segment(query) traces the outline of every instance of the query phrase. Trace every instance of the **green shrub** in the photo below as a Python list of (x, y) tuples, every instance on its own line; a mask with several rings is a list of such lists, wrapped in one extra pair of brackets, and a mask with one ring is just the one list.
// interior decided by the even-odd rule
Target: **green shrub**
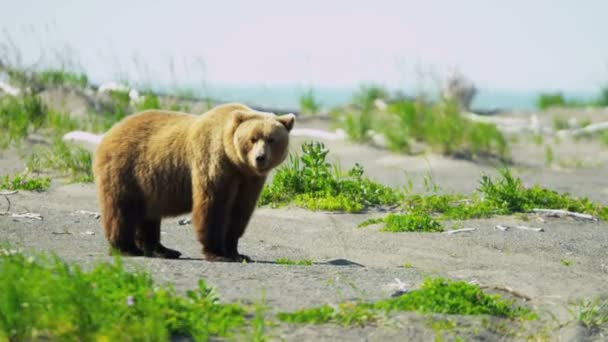
[(38, 129), (45, 123), (47, 109), (38, 96), (29, 95), (25, 95), (20, 97), (12, 97), (10, 96), (0, 97), (0, 147), (5, 148), (14, 143), (18, 144), (28, 135), (30, 131)]
[(405, 100), (389, 106), (387, 115), (379, 123), (377, 129), (386, 139), (389, 148), (393, 151), (411, 153), (410, 147), (412, 142), (417, 141), (425, 144), (432, 150), (447, 155), (458, 155), (470, 157), (481, 155), (493, 155), (504, 159), (508, 158), (508, 150), (507, 141), (504, 136), (493, 124), (473, 122), (463, 117), (456, 103), (452, 102), (441, 102), (431, 105), (418, 101), (414, 102)]
[(151, 93), (144, 95), (142, 100), (141, 102), (137, 104), (137, 110), (140, 111), (148, 110), (153, 109), (161, 109), (160, 103), (158, 97), (155, 95)]
[(429, 213), (413, 210), (405, 214), (389, 214), (383, 218), (377, 219), (372, 219), (362, 222), (358, 227), (364, 227), (371, 224), (384, 223), (384, 227), (380, 231), (391, 232), (442, 232), (443, 230), (442, 224), (428, 214)]
[(315, 210), (339, 210), (351, 212), (358, 212), (368, 207), (397, 204), (402, 195), (396, 191), (365, 178), (363, 168), (358, 164), (349, 171), (347, 176), (342, 176), (338, 170), (326, 161), (326, 157), (329, 152), (321, 142), (309, 143), (302, 144), (302, 156), (296, 156), (290, 155), (289, 160), (277, 170), (271, 183), (264, 187), (258, 204), (263, 205), (281, 206), (292, 203), (299, 206)]
[(180, 296), (169, 286), (155, 286), (150, 275), (142, 272), (129, 273), (118, 258), (111, 264), (100, 264), (90, 271), (83, 271), (79, 266), (71, 266), (53, 256), (27, 256), (3, 247), (0, 251), (0, 340), (77, 340), (81, 341), (100, 340), (121, 340), (126, 337), (133, 340), (168, 340), (174, 336), (185, 336), (200, 340), (206, 340), (213, 336), (225, 336), (245, 323), (245, 310), (236, 304), (220, 304), (214, 292), (200, 279), (198, 289), (186, 292), (186, 296)]
[(319, 324), (334, 323), (346, 326), (360, 326), (376, 322), (379, 318), (379, 312), (387, 313), (398, 311), (462, 315), (489, 315), (504, 318), (530, 320), (536, 319), (537, 315), (527, 308), (516, 305), (514, 301), (504, 300), (498, 295), (489, 295), (483, 292), (478, 286), (469, 284), (463, 281), (454, 281), (441, 278), (426, 278), (420, 288), (397, 297), (372, 303), (353, 303), (349, 302), (341, 303), (335, 307), (324, 305), (316, 308), (304, 309), (293, 312), (282, 312), (276, 316), (282, 321), (292, 323)]
[(56, 139), (51, 147), (39, 147), (28, 157), (27, 165), (30, 170), (39, 172), (48, 171), (57, 171), (64, 175), (69, 176), (71, 181), (76, 182), (93, 182), (92, 165), (92, 160), (91, 153), (81, 147), (65, 142), (60, 139)]
[(313, 91), (314, 90), (310, 89), (300, 96), (299, 100), (300, 110), (305, 114), (318, 114), (321, 108), (320, 103), (316, 99)]
[(46, 70), (37, 74), (37, 78), (43, 85), (48, 86), (74, 86), (82, 88), (86, 87), (88, 84), (88, 78), (85, 74), (79, 73), (70, 72), (62, 70)]
[(550, 107), (561, 107), (566, 105), (566, 101), (562, 93), (544, 93), (539, 95), (537, 99), (537, 107), (542, 110), (546, 109)]
[(38, 178), (40, 177), (32, 177), (28, 174), (16, 174), (12, 176), (6, 175), (2, 178), (0, 178), (0, 189), (17, 190), (40, 191), (47, 190), (50, 186), (51, 179), (47, 177)]
[(310, 266), (313, 264), (312, 260), (308, 259), (298, 260), (294, 260), (287, 258), (280, 258), (276, 260), (276, 263), (282, 265), (286, 265), (305, 266)]

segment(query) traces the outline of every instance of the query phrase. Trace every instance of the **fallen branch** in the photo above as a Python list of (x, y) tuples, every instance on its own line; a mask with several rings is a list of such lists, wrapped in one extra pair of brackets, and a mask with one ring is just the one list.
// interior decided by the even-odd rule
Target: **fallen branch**
[(561, 130), (557, 132), (560, 135), (565, 135), (569, 134), (573, 136), (578, 136), (591, 133), (600, 132), (608, 129), (608, 122), (598, 122), (600, 123), (596, 123), (588, 125), (582, 128), (572, 129)]
[(521, 225), (513, 226), (500, 225), (496, 225), (495, 228), (502, 231), (507, 231), (512, 228), (517, 229), (530, 231), (537, 232), (544, 232), (544, 228), (529, 227)]
[(185, 218), (187, 219), (180, 219), (178, 222), (179, 225), (186, 225), (191, 224), (191, 219), (189, 218)]
[(39, 220), (43, 220), (43, 218), (41, 214), (28, 212), (29, 213), (24, 213), (20, 214), (16, 213), (12, 213), (11, 217), (16, 218), (25, 218)]
[(4, 194), (3, 195), (4, 197), (7, 202), (7, 208), (4, 213), (0, 213), (0, 216), (8, 215), (10, 212), (11, 207), (11, 203), (8, 197), (8, 195)]
[(531, 299), (530, 297), (515, 290), (507, 286), (501, 287), (503, 286), (489, 286), (486, 285), (482, 286), (478, 286), (482, 289), (488, 289), (492, 290), (503, 291), (508, 293), (525, 301), (530, 301)]
[(100, 214), (97, 212), (90, 211), (84, 210), (79, 210), (75, 212), (77, 213), (75, 214), (88, 215), (86, 216), (91, 216), (96, 219), (98, 219), (100, 218)]
[(465, 232), (471, 232), (476, 230), (476, 228), (461, 228), (463, 229), (458, 229), (444, 232), (442, 233), (450, 235)]
[(8, 195), (12, 195), (18, 193), (18, 192), (19, 191), (16, 190), (12, 191), (0, 192), (0, 195), (6, 196)]
[(544, 209), (536, 208), (531, 210), (534, 211), (532, 212), (548, 215), (547, 216), (555, 217), (559, 217), (568, 216), (581, 219), (594, 221), (598, 221), (598, 219), (592, 215), (580, 213), (557, 209)]

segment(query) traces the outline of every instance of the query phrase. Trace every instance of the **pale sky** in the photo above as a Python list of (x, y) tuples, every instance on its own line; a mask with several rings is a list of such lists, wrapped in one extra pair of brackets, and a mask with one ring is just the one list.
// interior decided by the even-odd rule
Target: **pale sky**
[[(391, 1), (387, 0), (365, 1), (349, 0), (257, 1), (136, 1), (0, 0), (0, 26), (5, 32), (0, 38), (0, 43), (7, 43), (10, 36), (22, 50), (26, 59), (35, 59), (42, 48), (47, 59), (53, 59), (52, 51), (80, 63), (94, 80), (103, 81), (125, 73), (141, 78), (186, 81), (204, 80), (208, 83), (270, 85), (280, 84), (318, 86), (356, 86), (363, 82), (376, 82), (391, 86), (415, 86), (429, 78), (428, 69), (444, 72), (455, 67), (484, 89), (594, 91), (608, 80), (608, 0), (515, 0), (505, 1), (473, 0)], [(172, 63), (175, 77), (170, 76)]]

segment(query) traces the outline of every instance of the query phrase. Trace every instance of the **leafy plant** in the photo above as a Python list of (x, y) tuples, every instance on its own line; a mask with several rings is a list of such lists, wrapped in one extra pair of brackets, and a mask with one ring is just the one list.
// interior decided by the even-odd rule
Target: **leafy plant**
[(39, 177), (30, 177), (30, 175), (26, 173), (23, 174), (16, 174), (12, 176), (6, 175), (2, 178), (0, 178), (0, 189), (17, 190), (39, 191), (43, 191), (49, 189), (51, 180), (47, 177), (37, 178)]
[(119, 257), (113, 263), (101, 264), (90, 271), (83, 271), (79, 266), (71, 266), (54, 256), (43, 255), (29, 256), (2, 247), (0, 254), (0, 340), (111, 340), (122, 339), (126, 336), (135, 340), (167, 340), (174, 336), (185, 336), (200, 340), (206, 340), (213, 336), (225, 336), (245, 323), (245, 310), (240, 305), (219, 303), (216, 295), (201, 279), (196, 290), (187, 291), (186, 296), (180, 296), (169, 286), (155, 286), (150, 275), (143, 272), (129, 273), (124, 267)]
[(566, 105), (566, 101), (562, 93), (544, 93), (539, 95), (537, 101), (537, 107), (542, 110), (546, 109), (550, 107), (557, 107)]
[(151, 93), (143, 95), (143, 99), (137, 105), (137, 109), (138, 111), (142, 111), (152, 109), (159, 109), (161, 108), (159, 100), (157, 96)]
[(26, 95), (19, 97), (4, 96), (0, 98), (0, 147), (6, 148), (13, 143), (18, 143), (29, 134), (30, 131), (38, 129), (44, 124), (47, 111), (46, 107), (42, 102), (38, 96)]
[(321, 104), (316, 100), (313, 90), (310, 89), (300, 96), (299, 101), (300, 109), (303, 113), (308, 114), (318, 114), (321, 108)]
[(572, 306), (574, 307), (568, 309), (570, 313), (580, 324), (589, 329), (594, 330), (602, 328), (608, 328), (608, 299), (596, 298), (592, 300), (582, 300)]
[(365, 178), (363, 168), (359, 165), (355, 165), (346, 176), (341, 175), (338, 169), (326, 161), (328, 151), (322, 143), (314, 142), (309, 142), (302, 145), (302, 156), (290, 155), (288, 162), (277, 170), (271, 183), (264, 188), (260, 197), (259, 204), (264, 205), (282, 206), (291, 203), (314, 210), (341, 210), (351, 212), (358, 212), (369, 207), (385, 205), (393, 205), (399, 202), (402, 195), (398, 192)]
[(384, 223), (384, 227), (380, 230), (387, 232), (442, 232), (443, 230), (441, 223), (426, 213), (414, 210), (404, 214), (389, 214), (383, 218), (377, 219), (373, 219), (362, 222), (358, 227), (363, 227), (377, 223)]
[(334, 307), (328, 305), (291, 312), (282, 312), (277, 315), (280, 321), (292, 323), (321, 324), (328, 323), (334, 323), (346, 326), (361, 326), (378, 321), (381, 312), (388, 313), (396, 311), (413, 311), (425, 313), (433, 313), (463, 315), (490, 315), (505, 318), (531, 320), (536, 319), (537, 315), (527, 308), (516, 305), (514, 301), (504, 300), (498, 295), (489, 295), (483, 292), (478, 286), (469, 284), (463, 281), (455, 281), (442, 278), (426, 278), (420, 288), (397, 297), (379, 301), (374, 303), (355, 303), (349, 302), (341, 303)]
[(276, 260), (277, 265), (278, 264), (285, 265), (307, 266), (311, 266), (313, 264), (312, 260), (308, 259), (298, 260), (294, 260), (287, 258), (280, 258)]
[(87, 86), (88, 82), (88, 77), (84, 74), (80, 73), (76, 73), (63, 70), (45, 70), (37, 74), (37, 78), (43, 85), (48, 86), (73, 86), (83, 88)]
[(51, 147), (37, 148), (29, 157), (27, 163), (28, 168), (34, 171), (40, 172), (45, 171), (59, 171), (61, 174), (68, 175), (73, 182), (93, 182), (92, 165), (92, 157), (90, 152), (78, 146), (65, 142), (60, 139), (56, 139)]

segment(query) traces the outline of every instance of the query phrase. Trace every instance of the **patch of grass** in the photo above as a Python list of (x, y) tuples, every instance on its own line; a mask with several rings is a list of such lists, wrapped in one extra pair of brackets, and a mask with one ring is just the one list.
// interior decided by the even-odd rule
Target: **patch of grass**
[(408, 269), (413, 268), (413, 264), (412, 264), (408, 262), (405, 263), (401, 266), (406, 269)]
[(561, 264), (565, 266), (570, 266), (574, 264), (574, 262), (570, 260), (569, 260), (564, 259), (560, 260)]
[(51, 179), (47, 177), (32, 177), (26, 173), (24, 174), (16, 174), (12, 176), (6, 175), (2, 178), (0, 178), (0, 189), (15, 190), (42, 191), (47, 190), (50, 186)]
[(543, 93), (538, 96), (537, 101), (537, 107), (542, 110), (552, 107), (562, 107), (566, 105), (566, 101), (562, 93), (558, 92), (556, 93)]
[(216, 295), (201, 279), (197, 289), (188, 291), (184, 297), (177, 294), (171, 286), (155, 286), (149, 273), (139, 272), (132, 273), (127, 271), (118, 257), (113, 263), (100, 264), (90, 271), (84, 271), (80, 267), (69, 265), (56, 257), (47, 255), (29, 256), (4, 248), (0, 250), (0, 340), (122, 340), (126, 336), (134, 340), (168, 340), (172, 337), (182, 336), (191, 337), (197, 340), (206, 340), (213, 336), (227, 336), (245, 323), (245, 309), (237, 304), (220, 304)]
[(19, 97), (5, 96), (0, 98), (0, 148), (5, 148), (13, 144), (19, 144), (29, 133), (42, 127), (45, 122), (46, 115), (48, 110), (39, 97), (31, 95), (27, 95)]
[(557, 116), (554, 116), (552, 122), (554, 131), (565, 130), (563, 129), (568, 129), (571, 127), (570, 126), (567, 120), (561, 117)]
[(27, 162), (27, 166), (30, 170), (38, 172), (51, 171), (57, 171), (64, 175), (69, 176), (72, 182), (93, 182), (92, 165), (92, 157), (90, 152), (78, 146), (65, 142), (60, 139), (56, 139), (50, 147), (42, 147), (35, 150), (29, 157)]
[(397, 297), (379, 301), (374, 303), (341, 303), (335, 307), (324, 305), (319, 307), (301, 310), (289, 313), (284, 312), (278, 314), (279, 320), (291, 323), (322, 324), (327, 323), (333, 323), (345, 326), (360, 326), (377, 322), (383, 313), (387, 314), (391, 312), (398, 311), (462, 315), (488, 315), (511, 319), (535, 320), (538, 316), (527, 308), (516, 305), (514, 301), (504, 300), (498, 295), (490, 295), (483, 292), (478, 286), (469, 284), (463, 281), (454, 281), (441, 278), (426, 278), (420, 288)]
[(430, 105), (422, 101), (402, 101), (389, 106), (387, 115), (379, 122), (377, 130), (383, 134), (390, 149), (399, 152), (411, 153), (412, 142), (416, 141), (426, 144), (430, 150), (447, 155), (474, 158), (481, 156), (494, 156), (507, 160), (509, 152), (507, 140), (495, 125), (486, 123), (477, 123), (463, 117), (456, 103), (445, 101)]
[(37, 74), (37, 78), (43, 85), (48, 86), (73, 86), (83, 88), (88, 85), (88, 78), (85, 74), (81, 73), (76, 73), (63, 70), (44, 70)]
[(347, 302), (339, 304), (335, 307), (324, 305), (316, 308), (304, 309), (292, 313), (282, 312), (277, 315), (278, 319), (284, 322), (291, 323), (318, 324), (333, 323), (345, 326), (363, 326), (374, 323), (378, 320), (378, 313), (372, 308), (355, 303)]
[(310, 89), (300, 96), (299, 100), (300, 110), (305, 114), (313, 115), (318, 114), (321, 108), (321, 104), (316, 100), (313, 90)]
[(313, 261), (309, 259), (295, 260), (294, 260), (287, 258), (280, 258), (276, 260), (276, 263), (282, 265), (286, 265), (305, 266), (311, 266), (313, 263)]
[(546, 146), (545, 153), (545, 163), (546, 165), (550, 165), (553, 163), (554, 157), (552, 148), (550, 146)]
[(593, 330), (602, 329), (600, 328), (608, 329), (608, 299), (603, 299), (598, 298), (591, 300), (582, 300), (568, 310), (577, 322), (587, 328)]
[(358, 227), (364, 227), (371, 224), (384, 223), (384, 227), (380, 231), (389, 232), (441, 232), (444, 230), (440, 222), (439, 222), (428, 214), (415, 210), (414, 210), (404, 214), (395, 214), (391, 213), (384, 217), (379, 219), (372, 219), (362, 222)]
[(155, 94), (150, 93), (143, 95), (142, 101), (137, 104), (137, 110), (140, 111), (148, 110), (153, 109), (161, 109), (160, 103), (158, 98)]
[(478, 286), (462, 281), (455, 281), (442, 278), (426, 278), (421, 287), (417, 290), (409, 292), (401, 296), (373, 303), (373, 308), (388, 311), (414, 311), (426, 313), (434, 313), (468, 315), (489, 315), (508, 318), (536, 319), (536, 315), (526, 308), (514, 305), (514, 301), (503, 300), (499, 295), (490, 295), (483, 292)]
[(278, 168), (271, 183), (265, 186), (260, 197), (259, 204), (277, 207), (292, 203), (299, 206), (313, 210), (323, 210), (357, 212), (369, 207), (397, 204), (402, 197), (401, 193), (390, 188), (379, 184), (363, 176), (364, 172), (361, 166), (357, 165), (350, 170), (346, 176), (341, 174), (337, 168), (326, 161), (326, 157), (329, 152), (322, 143), (314, 142), (309, 142), (302, 145), (302, 155), (290, 155), (288, 162)]

